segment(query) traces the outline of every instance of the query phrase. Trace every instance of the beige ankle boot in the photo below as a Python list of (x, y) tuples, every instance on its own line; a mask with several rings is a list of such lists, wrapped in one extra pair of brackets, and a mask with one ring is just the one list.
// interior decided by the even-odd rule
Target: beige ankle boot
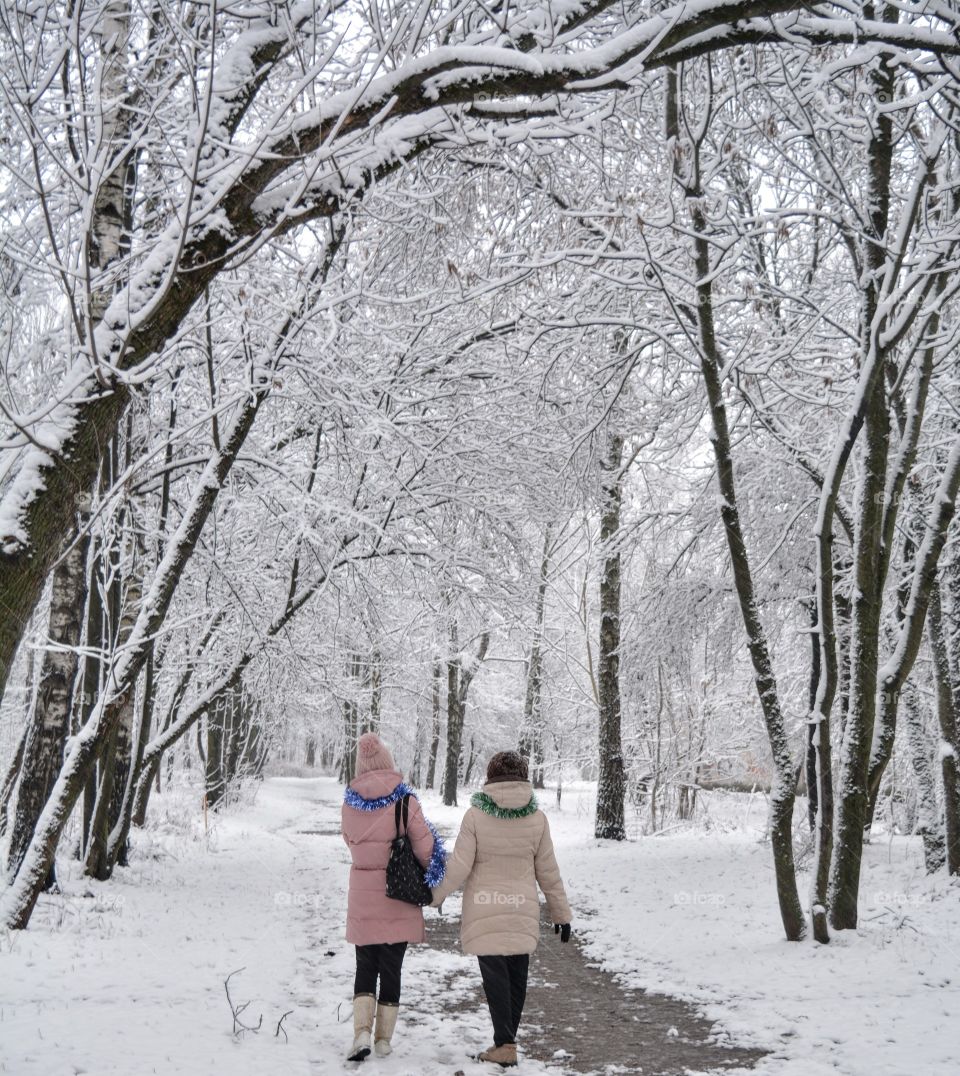
[(514, 1067), (518, 1064), (517, 1057), (517, 1048), (515, 1044), (511, 1043), (492, 1047), (484, 1051), (478, 1055), (478, 1060), (498, 1064), (503, 1068)]
[(389, 1004), (379, 1003), (376, 1012), (376, 1024), (374, 1036), (374, 1051), (378, 1057), (385, 1057), (392, 1052), (391, 1040), (396, 1027), (398, 1015), (398, 1004)]
[(373, 1026), (376, 1003), (374, 995), (370, 994), (359, 994), (354, 997), (353, 1004), (354, 1030), (354, 1039), (353, 1044), (347, 1056), (347, 1061), (362, 1061), (371, 1053), (371, 1035)]

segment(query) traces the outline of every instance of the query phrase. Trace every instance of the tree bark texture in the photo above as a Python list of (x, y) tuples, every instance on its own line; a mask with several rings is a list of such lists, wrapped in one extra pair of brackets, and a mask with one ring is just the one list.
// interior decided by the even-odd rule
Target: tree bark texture
[[(50, 648), (44, 653), (34, 707), (24, 747), (9, 845), (7, 866), (10, 877), (14, 877), (23, 861), (60, 767), (65, 740), (69, 732), (78, 662), (77, 649), (80, 642), (87, 591), (87, 556), (90, 542), (86, 527), (91, 505), (89, 493), (79, 502), (78, 511), (83, 529), (80, 537), (65, 553), (53, 573), (48, 631)], [(52, 861), (48, 866), (48, 882), (54, 882)]]
[(621, 638), (620, 623), (621, 561), (619, 549), (624, 438), (616, 432), (609, 432), (601, 468), (601, 505), (600, 538), (603, 560), (600, 588), (600, 610), (598, 672), (599, 718), (598, 738), (599, 764), (595, 835), (599, 839), (624, 840), (626, 836), (624, 810), (626, 778), (621, 739), (621, 700), (619, 671)]
[(443, 672), (442, 662), (436, 658), (433, 663), (431, 680), (432, 686), (431, 698), (432, 710), (432, 724), (426, 785), (426, 789), (434, 789), (437, 761), (441, 731), (441, 683)]

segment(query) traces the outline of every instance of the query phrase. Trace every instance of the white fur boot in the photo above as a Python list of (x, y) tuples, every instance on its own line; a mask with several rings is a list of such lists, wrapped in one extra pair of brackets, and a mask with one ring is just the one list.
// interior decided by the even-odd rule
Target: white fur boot
[(387, 1004), (379, 1003), (376, 1012), (376, 1027), (374, 1037), (374, 1051), (378, 1057), (385, 1057), (392, 1052), (391, 1040), (396, 1027), (398, 1015), (398, 1004)]
[(371, 1053), (371, 1037), (376, 1006), (375, 996), (371, 994), (359, 994), (354, 997), (353, 1005), (354, 1027), (354, 1039), (353, 1044), (347, 1056), (347, 1061), (362, 1061)]

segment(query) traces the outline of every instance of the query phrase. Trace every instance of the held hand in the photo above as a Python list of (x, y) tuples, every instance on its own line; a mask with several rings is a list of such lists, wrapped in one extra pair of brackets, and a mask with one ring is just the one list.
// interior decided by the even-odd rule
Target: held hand
[(568, 943), (571, 935), (571, 926), (568, 922), (563, 924), (554, 924), (555, 934), (560, 934), (561, 943)]

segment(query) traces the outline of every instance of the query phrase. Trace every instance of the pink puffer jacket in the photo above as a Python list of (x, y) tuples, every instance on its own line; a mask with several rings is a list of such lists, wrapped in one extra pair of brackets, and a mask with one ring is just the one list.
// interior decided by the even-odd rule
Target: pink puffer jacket
[[(360, 945), (402, 942), (423, 942), (425, 938), (423, 912), (418, 906), (386, 897), (386, 871), (391, 842), (396, 836), (394, 803), (369, 812), (344, 804), (342, 808), (342, 834), (353, 858), (349, 882), (346, 938), (349, 943)], [(402, 780), (400, 773), (394, 770), (372, 770), (354, 779), (349, 786), (365, 799), (372, 800), (389, 795)], [(425, 869), (429, 862), (433, 848), (433, 836), (426, 825), (419, 802), (411, 797), (409, 801), (408, 824), (409, 834), (415, 855)]]

